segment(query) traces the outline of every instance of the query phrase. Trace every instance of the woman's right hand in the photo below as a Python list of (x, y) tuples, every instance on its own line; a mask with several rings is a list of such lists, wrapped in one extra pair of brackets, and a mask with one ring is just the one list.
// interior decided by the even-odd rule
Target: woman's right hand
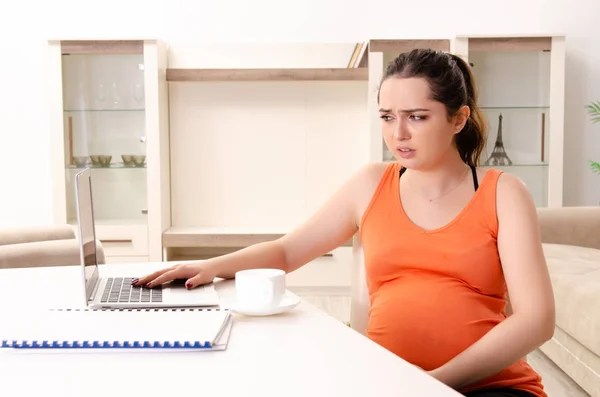
[(186, 280), (185, 286), (188, 290), (204, 284), (212, 282), (216, 276), (216, 272), (212, 269), (210, 260), (206, 261), (185, 263), (162, 269), (155, 272), (132, 281), (132, 286), (142, 286), (149, 288), (171, 281), (178, 279), (182, 279)]

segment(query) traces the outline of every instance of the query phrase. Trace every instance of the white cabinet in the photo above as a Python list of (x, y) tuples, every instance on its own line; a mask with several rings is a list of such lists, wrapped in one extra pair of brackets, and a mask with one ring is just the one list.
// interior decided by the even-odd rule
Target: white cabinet
[(518, 176), (528, 187), (537, 207), (561, 207), (563, 202), (565, 60), (565, 37), (552, 35), (476, 36), (457, 36), (455, 47), (461, 56), (469, 62), (479, 88), (479, 103), (488, 124), (486, 149), (482, 156), (482, 165), (493, 167)]
[[(55, 221), (75, 223), (73, 177), (83, 166), (79, 161), (86, 157), (92, 170), (97, 232), (109, 259), (146, 258), (151, 261), (204, 257), (211, 251), (216, 255), (283, 235), (315, 212), (354, 171), (368, 162), (391, 160), (382, 138), (376, 95), (386, 64), (402, 52), (417, 48), (432, 48), (457, 54), (470, 61), (480, 90), (480, 104), (489, 123), (487, 142), (481, 165), (492, 155), (501, 119), (504, 149), (512, 163), (501, 168), (524, 179), (538, 206), (561, 206), (563, 193), (564, 90), (565, 39), (561, 36), (474, 37), (466, 35), (433, 39), (368, 40), (364, 43), (222, 43), (170, 46), (155, 40), (49, 41), (50, 101), (53, 165)], [(289, 278), (294, 286), (337, 286), (350, 284), (352, 255), (347, 245), (334, 254), (335, 265), (320, 259)], [(143, 164), (128, 163), (129, 155), (146, 156)], [(98, 155), (111, 156), (110, 165), (100, 164)]]
[(170, 224), (168, 113), (166, 73), (167, 60), (165, 44), (155, 40), (51, 40), (48, 44), (48, 63), (50, 87), (49, 109), (53, 161), (52, 166), (54, 219), (56, 223), (69, 223), (75, 225), (77, 221), (74, 184), (76, 173), (90, 167), (92, 176), (92, 190), (97, 237), (103, 244), (107, 259), (132, 257), (158, 261), (162, 259), (161, 237), (163, 232)]

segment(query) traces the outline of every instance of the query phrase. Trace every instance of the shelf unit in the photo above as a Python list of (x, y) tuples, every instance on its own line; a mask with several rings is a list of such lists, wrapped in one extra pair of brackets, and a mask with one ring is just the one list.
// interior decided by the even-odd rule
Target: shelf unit
[[(318, 208), (360, 164), (358, 138), (366, 126), (367, 89), (368, 85), (367, 43), (290, 43), (286, 44), (226, 44), (171, 48), (167, 78), (170, 89), (172, 168), (172, 226), (163, 233), (164, 259), (169, 260), (201, 259), (224, 254), (256, 243), (275, 240), (288, 232)], [(313, 261), (287, 277), (287, 286), (318, 295), (320, 288), (344, 290), (349, 297), (351, 240), (341, 247)]]
[[(418, 39), (375, 39), (360, 43), (257, 43), (165, 44), (157, 40), (53, 40), (49, 42), (50, 100), (54, 190), (54, 213), (56, 223), (73, 222), (73, 177), (80, 169), (72, 157), (75, 149), (85, 148), (83, 155), (108, 154), (113, 156), (111, 167), (92, 167), (98, 237), (104, 244), (108, 262), (148, 261), (173, 261), (209, 258), (281, 237), (312, 214), (357, 169), (368, 163), (391, 160), (382, 138), (376, 96), (386, 64), (402, 52), (424, 47), (454, 53), (471, 62), (480, 90), (480, 105), (489, 120), (488, 145), (482, 161), (490, 154), (498, 129), (498, 117), (502, 112), (505, 149), (514, 163), (502, 169), (520, 176), (529, 187), (538, 206), (562, 206), (563, 175), (565, 39), (561, 35), (500, 37), (466, 36)], [(287, 276), (288, 287), (305, 297), (323, 296), (358, 305), (367, 302), (360, 242), (355, 238)], [(97, 83), (98, 71), (78, 80), (77, 73), (65, 73), (73, 55), (102, 60), (117, 56), (130, 57), (144, 86), (143, 106), (133, 100), (126, 106), (92, 106), (72, 101), (79, 81)], [(122, 138), (145, 136), (146, 163), (142, 168), (123, 164), (120, 155), (133, 151)], [(69, 139), (70, 131), (85, 132), (91, 143), (81, 146)], [(127, 131), (121, 134), (99, 133), (110, 126), (109, 121)], [(361, 329), (360, 318), (352, 318), (354, 328)], [(508, 91), (517, 86), (521, 91)]]
[[(222, 55), (224, 45), (188, 48), (188, 54), (177, 54), (167, 71), (167, 82), (238, 81), (242, 82), (255, 81), (276, 82), (295, 81), (365, 81), (369, 78), (366, 60), (367, 43), (344, 43), (339, 45), (331, 43), (319, 44), (312, 44), (284, 44), (276, 49), (277, 45), (273, 45), (269, 47), (255, 46), (256, 50), (247, 54), (259, 59), (248, 59), (246, 63), (240, 63), (238, 57), (231, 59)], [(333, 60), (329, 59), (322, 60), (312, 59), (303, 67), (298, 67), (294, 62), (304, 63), (296, 54), (284, 54), (295, 48), (301, 53), (303, 49), (313, 53), (308, 57), (318, 55), (314, 53), (317, 48), (325, 51), (330, 50), (335, 53), (348, 52), (347, 64), (342, 65), (339, 58)], [(208, 53), (214, 58), (214, 62), (206, 64), (206, 58), (197, 55)], [(238, 46), (228, 47), (231, 52), (245, 50)], [(278, 59), (277, 54), (278, 50), (285, 53)], [(252, 48), (251, 44), (247, 44), (246, 48)]]
[(497, 36), (474, 36), (464, 35), (455, 38), (458, 54), (470, 63), (479, 88), (479, 103), (488, 124), (487, 146), (482, 158), (482, 165), (486, 166), (486, 161), (493, 152), (501, 122), (503, 151), (513, 164), (490, 165), (521, 178), (528, 187), (537, 207), (559, 207), (563, 205), (564, 122), (565, 68), (565, 37), (561, 35)]
[(339, 81), (368, 80), (367, 68), (265, 68), (261, 69), (167, 69), (167, 80), (171, 82), (212, 81)]
[[(220, 228), (186, 227), (171, 227), (163, 233), (163, 246), (167, 252), (166, 256), (172, 260), (176, 261), (193, 259), (202, 256), (210, 256), (217, 252), (228, 252), (259, 243), (275, 240), (284, 236), (289, 231), (284, 231), (248, 229)], [(352, 247), (352, 239), (341, 245), (344, 247)], [(324, 256), (332, 256), (332, 254), (327, 254)]]
[[(168, 107), (166, 74), (167, 58), (166, 45), (158, 40), (58, 40), (48, 41), (48, 57), (50, 89), (50, 123), (53, 161), (52, 165), (54, 222), (76, 224), (74, 176), (84, 168), (91, 168), (97, 238), (102, 242), (108, 262), (162, 261), (162, 233), (170, 224)], [(105, 156), (106, 163), (96, 156)]]
[[(72, 222), (72, 177), (79, 169), (69, 158), (69, 116), (74, 130), (83, 114), (88, 121), (111, 119), (123, 126), (128, 122), (145, 132), (146, 166), (133, 168), (120, 162), (123, 144), (116, 135), (109, 140), (114, 162), (110, 167), (93, 167), (93, 179), (111, 186), (97, 203), (99, 213), (98, 234), (106, 243), (109, 259), (179, 260), (217, 255), (284, 235), (314, 212), (352, 172), (369, 162), (390, 160), (382, 138), (376, 95), (386, 64), (400, 53), (416, 48), (430, 48), (455, 53), (472, 62), (481, 96), (480, 105), (489, 122), (488, 146), (482, 161), (490, 154), (497, 133), (498, 115), (502, 114), (505, 147), (513, 165), (502, 168), (521, 177), (530, 188), (538, 206), (562, 206), (564, 118), (564, 36), (540, 36), (489, 37), (464, 35), (450, 38), (404, 39), (375, 39), (360, 43), (255, 43), (173, 44), (168, 47), (157, 40), (50, 40), (51, 103), (55, 190), (55, 217), (58, 222)], [(137, 56), (143, 66), (144, 106), (133, 101), (127, 106), (109, 107), (83, 106), (70, 102), (73, 77), (63, 73), (69, 54)], [(336, 261), (350, 250), (350, 242), (321, 260)], [(135, 207), (136, 217), (107, 215)], [(506, 88), (517, 86), (523, 91), (511, 92)], [(545, 131), (541, 134), (542, 113)]]
[[(332, 169), (334, 174), (347, 174), (354, 167), (352, 159), (342, 159), (340, 166), (331, 163), (329, 154), (335, 149), (335, 132), (329, 138), (324, 134), (327, 123), (341, 124), (336, 133), (341, 139), (345, 128), (359, 129), (352, 126), (361, 116), (338, 121), (349, 109), (344, 104), (363, 113), (366, 99), (367, 68), (363, 66), (365, 45), (361, 43), (312, 44), (205, 46), (183, 49), (173, 48), (167, 76), (170, 85), (173, 152), (177, 154), (172, 163), (173, 226), (165, 232), (164, 244), (169, 245), (173, 238), (188, 238), (180, 233), (170, 233), (178, 228), (193, 228), (195, 237), (202, 229), (206, 238), (222, 241), (222, 234), (213, 236), (209, 230), (231, 228), (289, 230), (314, 209), (341, 179), (319, 168)], [(191, 188), (186, 178), (179, 177), (186, 169), (197, 176), (196, 182)], [(279, 178), (288, 189), (268, 184), (272, 178)], [(245, 196), (252, 211), (247, 211), (236, 195)], [(256, 240), (248, 234), (245, 245)], [(314, 189), (303, 188), (307, 183), (317, 185)], [(268, 203), (262, 198), (271, 196), (273, 201)], [(246, 60), (243, 54), (251, 54), (252, 58)], [(214, 211), (202, 211), (202, 205)], [(338, 169), (348, 164), (348, 170)], [(223, 158), (219, 153), (229, 153)]]

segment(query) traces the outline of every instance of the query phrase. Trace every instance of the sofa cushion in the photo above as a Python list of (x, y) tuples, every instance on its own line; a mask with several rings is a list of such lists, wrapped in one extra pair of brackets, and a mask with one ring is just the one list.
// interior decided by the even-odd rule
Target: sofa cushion
[(545, 243), (543, 247), (553, 286), (556, 308), (556, 325), (598, 356), (600, 354), (600, 338), (598, 338), (598, 330), (600, 330), (600, 250), (575, 246)]
[[(80, 248), (78, 240), (74, 239), (56, 240), (33, 242), (0, 246), (0, 269), (5, 268), (20, 268), (35, 267), (58, 266), (76, 266), (80, 265)], [(99, 264), (105, 263), (105, 258), (101, 243), (97, 240), (97, 260)]]
[(73, 226), (65, 224), (53, 225), (44, 225), (15, 228), (0, 229), (0, 246), (24, 243), (32, 242), (51, 241), (55, 240), (72, 239), (76, 238)]
[(540, 350), (547, 356), (564, 372), (591, 396), (600, 396), (600, 357), (592, 352), (560, 328), (557, 325), (552, 339), (540, 346)]
[(541, 207), (537, 209), (538, 216), (541, 232), (541, 239), (545, 243), (573, 245), (586, 247), (600, 249), (600, 239), (597, 234), (600, 229), (600, 206), (575, 206), (571, 207)]

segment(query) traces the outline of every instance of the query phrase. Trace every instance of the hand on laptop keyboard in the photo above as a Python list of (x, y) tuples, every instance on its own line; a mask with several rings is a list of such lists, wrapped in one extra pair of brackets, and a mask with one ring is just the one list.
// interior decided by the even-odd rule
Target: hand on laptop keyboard
[(207, 261), (182, 264), (163, 269), (142, 277), (132, 280), (131, 285), (136, 286), (144, 286), (150, 288), (169, 282), (185, 282), (186, 288), (191, 289), (201, 285), (207, 284), (213, 281), (217, 274), (212, 270)]
[(151, 290), (143, 286), (131, 286), (133, 280), (130, 278), (114, 277), (107, 278), (107, 279), (101, 299), (101, 303), (129, 303), (134, 302), (151, 303), (162, 302), (162, 292), (161, 288), (158, 288)]

